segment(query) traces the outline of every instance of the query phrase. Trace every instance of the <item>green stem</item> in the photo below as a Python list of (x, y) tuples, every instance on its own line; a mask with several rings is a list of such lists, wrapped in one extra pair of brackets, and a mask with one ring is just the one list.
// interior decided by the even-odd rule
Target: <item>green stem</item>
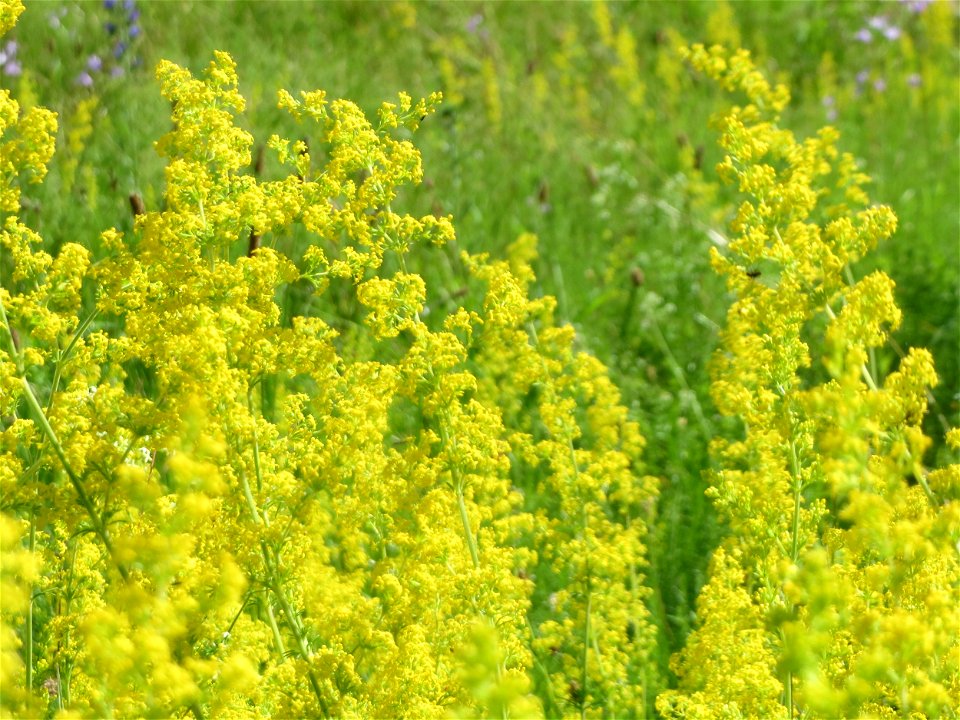
[(126, 570), (117, 560), (102, 520), (96, 511), (79, 478), (73, 470), (57, 437), (46, 415), (34, 393), (27, 378), (21, 355), (17, 351), (2, 300), (0, 300), (0, 314), (6, 334), (11, 355), (15, 360), (27, 403), (34, 415), (35, 420), (46, 438), (50, 442), (78, 497), (93, 524), (96, 533), (113, 559), (124, 581), (130, 579)]
[[(588, 545), (588, 529), (587, 498), (579, 498), (581, 513), (581, 530), (583, 541), (586, 546), (586, 561), (585, 584), (586, 603), (584, 628), (583, 649), (581, 661), (581, 690), (582, 694), (581, 711), (581, 718), (585, 718), (587, 703), (589, 695), (588, 688), (588, 664), (591, 641), (592, 590), (590, 571), (590, 549)], [(580, 471), (572, 436), (567, 431), (566, 438), (573, 474), (574, 492), (579, 496), (580, 488)], [(535, 327), (531, 322), (528, 327), (534, 346), (538, 346), (538, 338)], [(545, 376), (549, 378), (549, 371), (541, 355), (540, 360)]]
[[(454, 488), (465, 539), (474, 568), (478, 569), (480, 564), (478, 548), (473, 534), (465, 501), (464, 491), (464, 482), (459, 467), (454, 462), (451, 466)], [(456, 440), (451, 438), (448, 428), (449, 420), (445, 411), (440, 418), (440, 431), (444, 446), (448, 447), (452, 457), (456, 458), (458, 454)]]
[(586, 586), (586, 604), (583, 647), (581, 671), (581, 687), (582, 695), (580, 711), (581, 709), (581, 719), (585, 720), (588, 695), (588, 668), (589, 650), (591, 643), (590, 637), (591, 629), (592, 592), (588, 565), (587, 571)]
[[(799, 530), (802, 490), (802, 482), (800, 476), (800, 464), (795, 441), (792, 437), (789, 445), (790, 453), (791, 474), (793, 478), (793, 485), (794, 503), (792, 525), (791, 562), (795, 564), (799, 558)], [(793, 682), (792, 671), (787, 669), (785, 681), (786, 704), (788, 711), (788, 720), (792, 720), (794, 711), (792, 686)], [(793, 605), (791, 601), (789, 610), (793, 611)]]
[[(465, 538), (474, 569), (479, 569), (480, 565), (478, 547), (472, 531), (464, 494), (464, 481), (458, 465), (454, 463), (451, 468), (458, 507)], [(440, 417), (440, 430), (444, 445), (450, 450), (453, 457), (458, 457), (455, 436), (452, 440), (448, 429), (449, 423), (449, 416), (445, 411)], [(503, 670), (498, 661), (496, 674), (498, 683), (502, 680)], [(508, 716), (507, 707), (501, 707), (501, 717), (505, 720)]]
[(58, 709), (62, 711), (64, 707), (65, 700), (68, 707), (69, 707), (69, 674), (67, 677), (67, 685), (65, 689), (63, 680), (61, 676), (60, 664), (58, 662), (55, 667), (57, 680), (57, 697)]
[(711, 425), (704, 415), (702, 407), (695, 393), (687, 382), (686, 375), (673, 353), (654, 315), (652, 313), (650, 317), (655, 339), (657, 344), (667, 361), (667, 365), (678, 382), (686, 391), (692, 402), (692, 407), (705, 438), (710, 438), (714, 436)]
[[(279, 603), (291, 632), (294, 637), (300, 657), (309, 665), (310, 657), (310, 652), (302, 631), (297, 622), (295, 614), (284, 593), (277, 577), (276, 568), (270, 557), (268, 549), (265, 543), (261, 540), (261, 549), (263, 558), (268, 571), (269, 581), (269, 586)], [(307, 675), (324, 717), (330, 717), (329, 709), (323, 697), (322, 691), (312, 669), (308, 667)], [(285, 654), (281, 637), (271, 607), (268, 602), (268, 616), (271, 621), (275, 638), (281, 651), (281, 656)]]
[(534, 641), (536, 638), (536, 634), (529, 617), (526, 617), (526, 624), (529, 632), (531, 653), (534, 665), (541, 673), (544, 679), (548, 706), (544, 708), (547, 718), (559, 714), (559, 711), (554, 711), (557, 707), (552, 680), (549, 672), (545, 665), (541, 662), (534, 648)]
[(632, 318), (637, 296), (639, 291), (639, 284), (631, 282), (630, 288), (627, 301), (619, 331), (619, 339), (622, 343), (626, 336)]
[(53, 380), (51, 384), (51, 392), (47, 407), (47, 413), (49, 413), (53, 403), (55, 395), (59, 388), (59, 384), (61, 377), (63, 364), (68, 360), (76, 344), (99, 312), (95, 309), (79, 325), (66, 349), (58, 356), (55, 367)]
[(8, 348), (8, 352), (16, 364), (18, 375), (22, 377), (25, 373), (22, 355), (18, 350), (13, 339), (13, 331), (10, 325), (6, 314), (4, 304), (0, 296), (0, 319), (2, 319), (3, 329), (5, 332)]
[(475, 539), (473, 536), (463, 493), (462, 485), (457, 486), (456, 494), (460, 515), (466, 540), (473, 564), (474, 568), (478, 569), (480, 564), (478, 550)]
[(788, 712), (787, 719), (792, 720), (794, 716), (794, 709), (792, 687), (792, 672), (787, 670), (786, 685), (786, 703)]
[(796, 563), (799, 555), (799, 527), (801, 503), (802, 491), (800, 475), (799, 459), (797, 455), (795, 441), (791, 440), (790, 445), (791, 461), (791, 471), (794, 481), (794, 506), (792, 522), (792, 534), (791, 557), (792, 562)]
[[(310, 660), (310, 653), (304, 637), (293, 612), (278, 582), (274, 576), (272, 589), (280, 604), (288, 624), (296, 642), (300, 656), (308, 665)], [(312, 669), (308, 667), (307, 675), (324, 717), (330, 717), (329, 709), (325, 701), (317, 679)]]
[(277, 624), (272, 605), (268, 599), (266, 603), (267, 607), (267, 615), (279, 656), (284, 657), (286, 653), (285, 646), (283, 642), (281, 633)]
[(121, 575), (125, 581), (129, 579), (128, 573), (122, 564), (117, 561), (115, 553), (105, 527), (92, 502), (85, 490), (80, 479), (73, 470), (58, 439), (26, 378), (21, 376), (21, 383), (24, 389), (27, 402), (33, 412), (35, 420), (53, 448), (65, 471), (81, 503), (93, 524), (93, 528), (110, 555), (114, 560)]
[[(72, 602), (74, 594), (73, 589), (77, 557), (79, 550), (75, 537), (72, 543), (69, 564), (69, 571), (66, 588), (65, 611), (62, 615), (69, 616), (71, 612)], [(71, 688), (73, 664), (73, 659), (69, 662), (65, 662), (65, 681), (61, 681), (60, 664), (57, 665), (59, 695), (57, 700), (61, 698), (68, 709), (71, 703)], [(68, 648), (70, 644), (70, 629), (67, 625), (62, 646)]]
[[(301, 657), (309, 666), (310, 654), (303, 632), (281, 586), (276, 564), (271, 556), (266, 541), (260, 540), (261, 554), (267, 572), (268, 586), (278, 601), (292, 635), (297, 644), (297, 649)], [(244, 495), (254, 522), (268, 529), (269, 523), (265, 515), (259, 512), (245, 473), (240, 472), (240, 477)], [(308, 667), (307, 675), (324, 717), (329, 717), (330, 713), (313, 670)], [(254, 430), (254, 461), (257, 478), (258, 488), (262, 488), (262, 472), (256, 435), (256, 430)], [(284, 655), (282, 640), (272, 612), (272, 608), (268, 601), (268, 614), (273, 632), (282, 656)], [(248, 408), (255, 423), (257, 418), (253, 411), (252, 388), (247, 389)]]
[[(32, 701), (33, 673), (33, 609), (34, 601), (33, 590), (31, 587), (31, 595), (29, 603), (26, 624), (26, 681), (28, 692), (28, 696)], [(35, 541), (36, 535), (35, 512), (31, 509), (29, 536), (29, 550), (32, 557), (34, 555), (36, 545)]]
[[(870, 390), (877, 391), (878, 387), (874, 378), (870, 371), (870, 369), (866, 363), (861, 363), (861, 374)], [(836, 315), (830, 306), (827, 303), (824, 307), (827, 314), (832, 320), (836, 320)]]
[(257, 418), (254, 412), (253, 396), (252, 395), (253, 388), (249, 386), (247, 394), (248, 409), (254, 422), (253, 431), (253, 445), (254, 461), (257, 483), (258, 493), (262, 493), (262, 473), (256, 423)]
[(261, 524), (262, 521), (257, 509), (256, 503), (254, 498), (245, 472), (241, 471), (239, 474), (242, 488), (252, 519), (257, 524)]

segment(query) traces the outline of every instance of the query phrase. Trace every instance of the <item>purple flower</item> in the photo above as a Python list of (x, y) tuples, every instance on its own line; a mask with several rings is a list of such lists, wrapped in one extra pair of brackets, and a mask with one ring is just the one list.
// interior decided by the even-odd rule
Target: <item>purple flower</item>
[(62, 26), (61, 19), (67, 14), (67, 8), (62, 7), (55, 11), (48, 13), (47, 17), (50, 28), (57, 29)]
[(77, 76), (76, 83), (84, 87), (91, 87), (94, 82), (92, 76), (88, 72), (84, 71)]
[(140, 26), (136, 24), (132, 24), (129, 29), (129, 34), (130, 38), (135, 38), (139, 36), (141, 32)]
[(129, 22), (134, 23), (139, 19), (140, 15), (140, 10), (137, 8), (135, 8), (129, 12), (128, 17)]
[(869, 78), (869, 72), (865, 70), (861, 70), (863, 71), (858, 72), (856, 76), (856, 82), (859, 87), (865, 84)]
[(94, 54), (90, 55), (87, 61), (87, 69), (93, 72), (98, 72), (102, 69), (103, 65), (103, 61), (99, 55)]
[(117, 25), (112, 22), (106, 22), (104, 26), (107, 32), (112, 35), (116, 33), (117, 29)]
[(123, 67), (118, 65), (114, 65), (111, 69), (110, 73), (111, 77), (116, 78), (121, 77), (124, 73)]
[(484, 19), (482, 13), (476, 13), (469, 18), (467, 22), (465, 27), (467, 31), (472, 34), (475, 34), (482, 23)]
[(134, 10), (136, 5), (135, 0), (125, 0), (124, 3), (124, 8), (129, 11)]
[(822, 104), (825, 109), (826, 118), (832, 123), (837, 118), (836, 101), (833, 95), (827, 95), (822, 98)]
[(103, 5), (107, 10), (111, 10), (115, 8), (116, 6), (116, 0), (103, 0)]
[(888, 26), (883, 32), (883, 34), (887, 40), (894, 41), (900, 38), (901, 34), (901, 29), (897, 26)]
[(917, 73), (911, 73), (907, 78), (907, 84), (911, 87), (919, 87), (922, 82), (921, 76)]
[(876, 79), (873, 84), (873, 88), (878, 92), (882, 93), (886, 90), (887, 86), (885, 79), (881, 77)]
[(916, 14), (922, 13), (930, 4), (931, 0), (901, 0), (902, 3), (907, 5), (909, 10), (913, 13)]
[(116, 43), (113, 53), (114, 57), (118, 59), (126, 52), (127, 48), (127, 44), (123, 41)]
[(855, 35), (856, 40), (862, 43), (870, 43), (872, 40), (872, 34), (869, 29), (864, 27), (857, 31)]
[(4, 46), (0, 54), (0, 65), (2, 65), (4, 74), (12, 77), (22, 75), (22, 67), (17, 58), (18, 46), (16, 41), (10, 39)]
[(882, 32), (884, 30), (889, 26), (886, 16), (874, 16), (868, 20), (869, 27)]

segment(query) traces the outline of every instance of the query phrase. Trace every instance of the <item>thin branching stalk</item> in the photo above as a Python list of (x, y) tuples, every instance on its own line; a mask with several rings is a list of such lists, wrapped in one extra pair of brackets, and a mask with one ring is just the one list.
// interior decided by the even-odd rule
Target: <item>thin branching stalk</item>
[[(302, 629), (282, 588), (277, 567), (278, 560), (274, 560), (265, 541), (261, 540), (261, 554), (267, 574), (267, 585), (278, 601), (291, 633), (294, 637), (299, 655), (309, 665), (311, 654)], [(248, 406), (254, 423), (253, 434), (254, 465), (258, 490), (262, 488), (262, 468), (260, 460), (256, 426), (256, 416), (253, 410), (252, 388), (248, 388), (247, 396)], [(269, 527), (266, 515), (259, 512), (245, 473), (240, 472), (240, 476), (244, 495), (254, 523)], [(308, 668), (307, 673), (312, 689), (319, 704), (324, 717), (329, 717), (330, 713), (315, 675), (312, 668)], [(268, 600), (268, 616), (282, 658), (285, 654), (282, 640)]]
[[(31, 588), (31, 592), (26, 621), (26, 682), (28, 693), (32, 698), (33, 684), (33, 651), (34, 647), (33, 630), (33, 615), (34, 597), (33, 588)], [(32, 509), (30, 518), (29, 537), (29, 552), (33, 558), (36, 548), (36, 524), (35, 513)]]
[(6, 334), (11, 355), (15, 360), (26, 400), (40, 429), (53, 448), (93, 526), (94, 531), (98, 536), (113, 559), (122, 577), (126, 582), (129, 578), (126, 568), (116, 560), (116, 555), (102, 519), (96, 510), (92, 501), (87, 494), (80, 478), (74, 471), (57, 436), (54, 431), (27, 378), (21, 355), (17, 351), (2, 300), (0, 300), (0, 314)]

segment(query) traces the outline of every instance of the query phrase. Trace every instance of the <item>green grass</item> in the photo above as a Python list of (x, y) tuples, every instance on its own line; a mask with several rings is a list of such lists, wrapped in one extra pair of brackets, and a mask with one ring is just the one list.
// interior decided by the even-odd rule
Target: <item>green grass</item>
[[(101, 228), (132, 228), (128, 196), (139, 192), (151, 207), (162, 194), (162, 163), (151, 147), (170, 122), (151, 70), (162, 57), (200, 71), (216, 49), (228, 50), (238, 62), (242, 93), (251, 100), (244, 122), (261, 145), (272, 132), (297, 134), (273, 107), (275, 89), (325, 89), (331, 97), (348, 97), (369, 111), (402, 89), (416, 96), (442, 89), (450, 100), (417, 133), (427, 180), (396, 203), (414, 214), (453, 213), (459, 242), (443, 251), (426, 251), (415, 259), (430, 288), (443, 288), (430, 302), (445, 302), (467, 283), (457, 250), (501, 254), (522, 231), (540, 236), (537, 292), (557, 295), (560, 315), (578, 328), (580, 344), (607, 363), (647, 438), (646, 471), (664, 480), (658, 525), (651, 544), (654, 611), (662, 629), (662, 665), (689, 633), (709, 554), (722, 534), (704, 494), (708, 438), (737, 431), (713, 411), (706, 369), (728, 304), (724, 289), (707, 264), (707, 254), (731, 215), (727, 191), (717, 188), (711, 169), (720, 156), (706, 122), (719, 100), (679, 67), (673, 88), (657, 65), (670, 63), (669, 28), (690, 42), (737, 35), (769, 71), (789, 82), (795, 96), (784, 123), (803, 136), (825, 123), (824, 96), (834, 95), (842, 147), (854, 153), (874, 179), (873, 198), (894, 206), (901, 230), (856, 273), (880, 266), (893, 276), (906, 320), (881, 362), (894, 367), (899, 347), (926, 346), (934, 352), (942, 378), (929, 428), (940, 453), (943, 423), (957, 424), (960, 386), (960, 219), (957, 13), (953, 4), (937, 23), (899, 3), (742, 2), (731, 5), (732, 21), (718, 22), (718, 5), (704, 2), (617, 3), (610, 6), (614, 30), (627, 29), (634, 42), (645, 103), (632, 107), (611, 72), (620, 61), (602, 41), (588, 3), (432, 3), (428, 4), (195, 2), (141, 4), (143, 36), (128, 50), (122, 78), (99, 78), (90, 90), (74, 82), (88, 55), (113, 50), (102, 24), (114, 16), (99, 3), (66, 3), (59, 29), (51, 30), (49, 16), (60, 4), (33, 2), (14, 31), (31, 83), (5, 76), (1, 85), (61, 112), (61, 149), (45, 186), (30, 191), (24, 219), (41, 233), (53, 250), (68, 239), (94, 243)], [(888, 16), (911, 40), (856, 42), (854, 33), (876, 15)], [(99, 96), (92, 134), (76, 153), (68, 150), (80, 99)], [(886, 82), (885, 92), (857, 87), (861, 71)], [(827, 53), (834, 59), (835, 79), (822, 71)], [(403, 8), (413, 8), (415, 23), (402, 27)], [(922, 71), (925, 85), (917, 90), (908, 79)], [(498, 120), (489, 99), (494, 89), (501, 106)], [(71, 160), (78, 166), (72, 186), (68, 178)], [(538, 79), (549, 92), (538, 97)], [(295, 289), (285, 302), (299, 303)]]

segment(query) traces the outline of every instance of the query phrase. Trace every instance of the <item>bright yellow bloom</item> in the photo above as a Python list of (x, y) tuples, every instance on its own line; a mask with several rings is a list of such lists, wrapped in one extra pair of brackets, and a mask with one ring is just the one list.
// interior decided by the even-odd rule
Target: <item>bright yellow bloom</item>
[(955, 594), (960, 572), (960, 517), (956, 510), (955, 467), (928, 474), (921, 461), (929, 442), (921, 430), (928, 388), (937, 382), (930, 354), (913, 349), (885, 379), (878, 378), (869, 356), (901, 321), (890, 278), (878, 271), (853, 283), (846, 268), (896, 229), (896, 217), (885, 207), (850, 208), (869, 202), (861, 187), (866, 180), (848, 157), (836, 151), (837, 133), (829, 127), (802, 143), (778, 127), (778, 114), (788, 99), (785, 88), (769, 86), (744, 53), (696, 46), (685, 52), (691, 64), (728, 90), (743, 92), (749, 101), (717, 120), (726, 156), (717, 169), (746, 196), (735, 221), (728, 255), (714, 254), (713, 262), (735, 296), (712, 371), (717, 408), (744, 421), (743, 439), (713, 442), (720, 470), (713, 474), (710, 494), (733, 531), (714, 557), (710, 578), (699, 599), (700, 626), (673, 662), (682, 686), (658, 697), (658, 709), (670, 717), (727, 717), (807, 714), (812, 717), (896, 716), (939, 717), (960, 706), (960, 685), (956, 661), (960, 648), (960, 620), (945, 598)]

